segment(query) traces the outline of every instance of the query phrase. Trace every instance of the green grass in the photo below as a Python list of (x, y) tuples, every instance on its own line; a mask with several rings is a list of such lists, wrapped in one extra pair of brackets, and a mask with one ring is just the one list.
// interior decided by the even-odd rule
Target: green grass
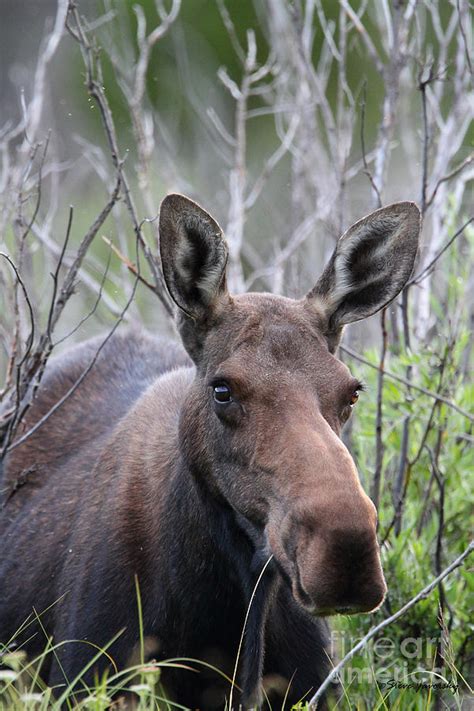
[[(37, 662), (27, 661), (23, 652), (17, 651), (6, 654), (3, 659), (4, 668), (0, 672), (0, 709), (7, 711), (52, 711), (63, 707), (96, 711), (105, 711), (114, 700), (117, 708), (124, 707), (126, 692), (134, 694), (135, 708), (141, 711), (184, 709), (185, 707), (169, 700), (161, 684), (161, 672), (168, 667), (181, 668), (185, 674), (191, 669), (198, 670), (198, 660), (172, 660), (156, 663), (139, 664), (124, 670), (98, 678), (90, 688), (80, 682), (89, 665), (60, 693), (44, 685), (38, 673), (44, 655)], [(332, 695), (329, 704), (330, 711), (427, 711), (434, 707), (435, 696), (439, 694), (444, 703), (440, 708), (467, 709), (468, 696), (460, 689), (462, 682), (461, 676), (455, 667), (449, 669), (447, 676), (429, 672), (427, 681), (436, 684), (448, 684), (454, 680), (459, 684), (459, 688), (454, 690), (435, 691), (431, 688), (383, 688), (377, 681), (376, 672), (367, 653), (363, 661), (373, 681), (366, 681), (363, 694), (359, 684), (345, 680), (342, 684), (338, 700)], [(293, 708), (299, 711), (310, 711), (308, 703), (302, 703)], [(91, 661), (93, 665), (105, 650), (98, 651)], [(403, 680), (406, 685), (413, 681), (409, 673)], [(44, 654), (54, 653), (53, 649), (49, 644)], [(76, 690), (82, 691), (79, 699), (74, 694)]]

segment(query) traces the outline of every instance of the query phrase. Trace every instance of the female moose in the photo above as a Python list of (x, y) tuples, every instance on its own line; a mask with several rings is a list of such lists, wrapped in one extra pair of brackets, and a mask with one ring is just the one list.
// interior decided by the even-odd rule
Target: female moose
[[(141, 591), (144, 633), (157, 659), (184, 657), (213, 662), (231, 676), (245, 614), (259, 573), (267, 565), (250, 610), (233, 700), (247, 708), (262, 702), (262, 682), (275, 678), (290, 705), (309, 695), (326, 675), (325, 632), (322, 615), (365, 613), (381, 605), (386, 588), (379, 558), (375, 508), (362, 489), (353, 460), (339, 436), (358, 396), (359, 383), (334, 354), (344, 325), (373, 314), (394, 299), (410, 277), (417, 249), (421, 215), (413, 203), (403, 202), (378, 210), (355, 224), (341, 238), (324, 272), (308, 295), (298, 301), (261, 292), (232, 296), (226, 286), (227, 247), (219, 226), (202, 208), (181, 195), (169, 195), (162, 203), (160, 218), (161, 254), (166, 285), (177, 307), (177, 324), (183, 346), (132, 331), (110, 339), (80, 387), (39, 429), (11, 452), (5, 461), (4, 489), (33, 467), (32, 481), (8, 499), (0, 513), (0, 641), (7, 644), (34, 608), (53, 641), (83, 640), (62, 645), (42, 670), (51, 685), (66, 685), (85, 669), (97, 650), (119, 635), (94, 667), (99, 672), (113, 662), (122, 669), (138, 643), (135, 575)], [(94, 339), (51, 362), (24, 426), (26, 432), (67, 392), (91, 361), (100, 343)], [(163, 682), (171, 699), (193, 708), (222, 708), (231, 691), (228, 682), (206, 671), (164, 671)], [(46, 641), (38, 626), (30, 625), (21, 638), (31, 656), (42, 651)], [(90, 682), (95, 670), (91, 665), (82, 678)]]

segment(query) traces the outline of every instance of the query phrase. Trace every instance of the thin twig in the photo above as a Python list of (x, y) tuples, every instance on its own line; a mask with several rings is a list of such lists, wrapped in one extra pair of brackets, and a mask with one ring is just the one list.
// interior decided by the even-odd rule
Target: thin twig
[[(363, 165), (365, 174), (368, 178), (375, 195), (378, 207), (382, 207), (382, 198), (378, 187), (374, 180), (372, 173), (369, 168), (366, 155), (365, 140), (365, 120), (366, 98), (366, 90), (367, 86), (364, 82), (361, 104), (361, 119), (360, 138), (361, 144)], [(374, 150), (374, 157), (376, 156), (376, 152)]]
[[(465, 51), (466, 61), (468, 65), (470, 74), (473, 75), (473, 69), (471, 61), (471, 49), (467, 40), (466, 33), (463, 24), (461, 15), (460, 0), (456, 0), (456, 5), (458, 13), (459, 21), (459, 27), (461, 35), (463, 39)], [(469, 10), (469, 4), (467, 1), (466, 4)], [(468, 18), (469, 20), (469, 13)]]
[[(471, 422), (474, 422), (474, 416), (461, 408), (455, 403), (440, 394), (418, 385), (416, 385), (409, 381), (404, 377), (384, 369), (383, 372), (385, 376), (402, 383), (417, 391), (442, 402), (460, 414)], [(340, 346), (341, 349), (349, 355), (359, 361), (377, 370), (379, 369), (379, 365), (368, 360), (347, 346)]]
[(52, 341), (52, 331), (54, 326), (53, 321), (53, 315), (56, 304), (56, 299), (60, 269), (61, 269), (69, 240), (72, 226), (74, 209), (73, 206), (70, 206), (69, 215), (66, 233), (54, 273), (52, 274), (53, 282), (53, 293), (51, 299), (47, 325), (47, 333), (50, 344)]
[(104, 287), (108, 275), (111, 259), (112, 251), (109, 252), (105, 269), (103, 273), (96, 298), (92, 307), (86, 315), (82, 317), (75, 327), (54, 343), (52, 347), (56, 347), (68, 339), (81, 328), (80, 327), (95, 314), (102, 300)]
[(89, 94), (95, 101), (99, 109), (108, 142), (113, 163), (120, 177), (123, 194), (134, 228), (139, 245), (143, 252), (152, 272), (155, 282), (155, 292), (169, 316), (173, 316), (174, 311), (165, 284), (158, 257), (153, 255), (143, 235), (127, 177), (123, 167), (123, 161), (120, 156), (117, 136), (111, 110), (105, 94), (102, 81), (100, 81), (101, 68), (99, 59), (88, 37), (80, 17), (74, 0), (70, 0), (68, 13), (73, 18), (75, 25), (75, 31), (71, 26), (69, 18), (65, 26), (79, 44), (81, 49), (86, 70), (86, 83)]
[[(382, 541), (383, 546), (388, 539), (394, 526), (396, 535), (400, 533), (402, 515), (404, 503), (411, 477), (412, 470), (419, 459), (420, 458), (432, 428), (435, 413), (440, 404), (439, 398), (433, 402), (427, 422), (417, 451), (415, 455), (412, 459), (408, 460), (407, 451), (407, 446), (402, 442), (401, 450), (405, 455), (403, 470), (399, 472), (400, 480), (396, 480), (393, 490), (393, 496), (395, 512), (391, 520), (385, 531)], [(452, 343), (448, 343), (441, 359), (439, 367), (439, 378), (437, 392), (440, 393), (443, 383), (444, 373), (448, 357), (453, 345)], [(402, 439), (405, 435), (405, 428), (402, 434)], [(404, 425), (408, 419), (404, 418)]]
[(97, 349), (92, 359), (84, 370), (69, 389), (54, 405), (46, 414), (42, 417), (25, 433), (6, 448), (6, 452), (10, 452), (22, 444), (40, 429), (49, 419), (53, 414), (57, 412), (79, 387), (91, 371), (95, 364), (102, 350), (113, 335), (122, 321), (125, 314), (132, 302), (134, 298), (139, 279), (136, 278), (131, 294), (120, 315)]
[[(445, 515), (444, 507), (445, 505), (445, 478), (439, 470), (435, 455), (431, 448), (426, 446), (431, 462), (433, 474), (438, 486), (439, 494), (439, 505), (438, 509), (439, 520), (436, 540), (435, 563), (435, 572), (439, 575), (442, 569), (442, 548), (444, 531)], [(439, 603), (442, 614), (444, 611), (446, 600), (444, 590), (442, 583), (440, 581), (439, 586)]]
[(426, 202), (426, 208), (428, 208), (433, 202), (436, 196), (441, 185), (446, 182), (449, 181), (458, 175), (467, 167), (473, 163), (474, 159), (474, 154), (471, 154), (465, 159), (457, 166), (448, 173), (438, 180), (434, 189), (430, 197)]
[(430, 141), (428, 119), (426, 93), (427, 86), (434, 80), (433, 68), (429, 66), (428, 77), (424, 81), (420, 76), (418, 88), (421, 94), (422, 106), (423, 128), (422, 157), (421, 195), (421, 210), (423, 216), (425, 214), (427, 207), (428, 166)]
[(20, 285), (27, 305), (30, 318), (30, 330), (25, 352), (22, 359), (17, 366), (18, 369), (25, 362), (31, 350), (34, 341), (35, 329), (35, 322), (33, 309), (27, 289), (19, 272), (12, 259), (6, 254), (0, 251), (0, 257), (3, 257), (10, 265), (15, 273), (17, 281)]
[(138, 272), (137, 267), (124, 255), (120, 251), (112, 242), (110, 239), (103, 235), (102, 239), (123, 263), (131, 273), (132, 273), (149, 289), (153, 292), (155, 292), (155, 287), (142, 276)]
[(351, 20), (355, 28), (362, 38), (367, 49), (368, 53), (374, 64), (379, 74), (383, 74), (384, 66), (380, 58), (376, 48), (366, 29), (363, 25), (359, 17), (349, 4), (347, 0), (339, 0), (341, 6)]
[(413, 277), (407, 282), (407, 286), (418, 284), (427, 276), (430, 274), (434, 266), (437, 262), (455, 241), (474, 220), (474, 216), (472, 216), (460, 227), (448, 241), (436, 254), (426, 267), (423, 268), (423, 270)]
[(382, 341), (378, 372), (377, 377), (377, 395), (375, 436), (376, 454), (374, 475), (372, 483), (371, 497), (374, 504), (378, 509), (380, 496), (380, 487), (383, 463), (384, 449), (382, 434), (383, 424), (383, 397), (385, 360), (387, 348), (386, 309), (383, 309), (380, 315), (380, 322), (382, 337)]

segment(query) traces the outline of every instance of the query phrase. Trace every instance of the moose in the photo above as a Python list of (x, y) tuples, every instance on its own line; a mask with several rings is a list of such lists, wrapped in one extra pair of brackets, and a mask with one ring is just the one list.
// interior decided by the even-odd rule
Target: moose
[[(382, 605), (386, 591), (376, 534), (377, 517), (374, 505), (363, 489), (353, 460), (340, 435), (360, 394), (361, 384), (335, 355), (344, 325), (373, 315), (396, 298), (412, 273), (418, 245), (420, 213), (414, 202), (393, 203), (359, 220), (343, 234), (313, 290), (299, 300), (267, 293), (229, 294), (226, 279), (228, 249), (220, 226), (202, 207), (182, 195), (170, 194), (162, 202), (159, 222), (161, 262), (167, 288), (176, 308), (176, 324), (182, 344), (146, 334), (136, 327), (114, 335), (102, 349), (83, 381), (50, 416), (45, 417), (90, 365), (101, 341), (95, 338), (52, 358), (17, 438), (45, 421), (6, 456), (1, 490), (8, 491), (27, 472), (27, 483), (4, 500), (0, 515), (0, 640), (4, 649), (14, 641), (32, 657), (44, 651), (48, 636), (58, 648), (44, 658), (41, 673), (47, 683), (59, 690), (84, 672), (78, 687), (110, 669), (126, 669), (142, 640), (153, 660), (188, 660), (185, 668), (164, 668), (161, 679), (170, 699), (189, 708), (222, 709), (232, 695), (232, 706), (248, 709), (263, 704), (265, 689), (287, 707), (309, 698), (328, 673), (327, 615), (367, 613)], [(137, 588), (141, 603), (141, 621), (137, 609)]]

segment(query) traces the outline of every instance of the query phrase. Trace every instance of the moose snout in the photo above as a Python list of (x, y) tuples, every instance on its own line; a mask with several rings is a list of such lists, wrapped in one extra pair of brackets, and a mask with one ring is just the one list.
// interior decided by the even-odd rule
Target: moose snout
[(382, 603), (387, 590), (381, 564), (374, 517), (371, 502), (367, 502), (367, 518), (360, 514), (356, 517), (346, 510), (346, 525), (344, 525), (344, 507), (332, 512), (311, 510), (291, 516), (284, 535), (283, 547), (292, 570), (291, 578), (294, 598), (315, 615), (350, 614), (373, 611)]
[(297, 571), (297, 582), (301, 587), (296, 593), (302, 593), (312, 602), (314, 614), (325, 615), (337, 613), (350, 614), (373, 611), (382, 603), (386, 592), (386, 586), (381, 566), (378, 547), (374, 532), (367, 530), (351, 530), (336, 528), (313, 537), (297, 554), (295, 563)]

